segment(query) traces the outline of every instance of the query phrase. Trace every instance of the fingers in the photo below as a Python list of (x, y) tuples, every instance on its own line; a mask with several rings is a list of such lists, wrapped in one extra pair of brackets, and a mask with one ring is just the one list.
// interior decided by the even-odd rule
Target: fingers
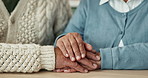
[(73, 61), (75, 61), (74, 55), (73, 52), (72, 47), (68, 39), (66, 38), (63, 39), (64, 46), (66, 46), (66, 51), (68, 54), (67, 53), (68, 57), (71, 57), (69, 58)]
[(92, 52), (87, 52), (87, 58), (93, 60), (99, 61), (101, 58), (98, 54), (90, 53)]
[(62, 52), (65, 57), (68, 57), (69, 56), (67, 51), (66, 50), (66, 49), (62, 40), (58, 40), (57, 43), (57, 45)]
[[(69, 38), (70, 43), (72, 47), (74, 53), (77, 60), (80, 60), (81, 59), (80, 55), (80, 51), (78, 45), (78, 44), (74, 37), (71, 35)], [(70, 55), (74, 55), (71, 53), (70, 53)], [(75, 57), (73, 57), (73, 58), (74, 58)], [(71, 57), (72, 57), (72, 56), (71, 56)]]
[(101, 61), (97, 61), (91, 60), (92, 62), (97, 64), (98, 67), (96, 68), (99, 69), (101, 68)]
[(89, 44), (84, 42), (85, 49), (89, 51), (92, 51), (93, 49), (93, 47)]
[(77, 62), (73, 62), (69, 59), (63, 56), (62, 53), (59, 48), (55, 48), (55, 51), (56, 55), (55, 53), (56, 57), (56, 62), (55, 60), (56, 64), (55, 68), (59, 69), (60, 68), (69, 67), (74, 69), (79, 72), (82, 72), (87, 73), (88, 71), (88, 70), (79, 65)]
[(92, 45), (89, 44), (84, 42), (85, 48), (86, 50), (92, 52), (93, 53), (97, 53), (95, 49), (94, 51)]
[(70, 57), (71, 61), (75, 61), (76, 59), (79, 60), (82, 58), (83, 58), (87, 55), (86, 54), (84, 43), (80, 34), (76, 33), (68, 33), (68, 34), (64, 36), (57, 41), (57, 45), (61, 50), (65, 57)]
[(71, 73), (75, 71), (75, 72), (77, 71), (68, 67), (65, 67), (60, 69), (55, 69), (54, 72), (56, 72), (61, 73), (59, 72)]
[(75, 34), (74, 37), (76, 40), (78, 44), (80, 52), (81, 52), (81, 57), (84, 58), (85, 58), (86, 54), (85, 46), (84, 45), (84, 41), (83, 41), (81, 36), (79, 34)]
[(98, 67), (97, 64), (96, 64), (92, 62), (86, 58), (79, 60), (78, 62), (83, 65), (88, 66), (88, 67), (93, 69), (94, 70)]
[(54, 72), (62, 73), (61, 72), (67, 73), (71, 73), (78, 72), (76, 70), (68, 67), (64, 67), (66, 68), (58, 69), (54, 70)]
[(88, 71), (88, 70), (81, 66), (76, 62), (67, 63), (70, 65), (67, 65), (71, 68), (75, 69), (75, 70), (80, 72), (83, 73), (87, 73)]
[(85, 65), (80, 65), (90, 71), (95, 70)]
[(64, 71), (65, 73), (69, 73), (78, 72), (74, 69), (70, 69), (72, 68), (68, 69), (65, 69)]

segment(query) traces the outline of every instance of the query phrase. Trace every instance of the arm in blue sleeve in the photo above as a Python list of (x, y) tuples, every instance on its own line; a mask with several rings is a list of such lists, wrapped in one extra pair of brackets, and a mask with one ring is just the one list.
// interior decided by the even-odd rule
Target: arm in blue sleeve
[(100, 48), (101, 58), (101, 69), (113, 69), (117, 70), (120, 69), (124, 69), (139, 70), (148, 69), (148, 43), (137, 43), (135, 44), (122, 47), (109, 48), (101, 49)]
[(68, 33), (75, 33), (73, 32), (79, 33), (83, 38), (84, 26), (85, 28), (85, 23), (87, 16), (87, 11), (86, 13), (87, 9), (87, 1), (85, 0), (81, 0), (80, 4), (72, 17), (70, 21), (63, 34), (57, 37), (55, 41), (55, 44), (53, 45), (56, 45), (56, 41), (61, 37), (67, 34)]

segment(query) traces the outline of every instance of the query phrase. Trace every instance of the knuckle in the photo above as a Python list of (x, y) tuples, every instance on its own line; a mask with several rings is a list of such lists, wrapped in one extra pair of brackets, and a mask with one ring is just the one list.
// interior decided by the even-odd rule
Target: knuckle
[(75, 36), (79, 36), (81, 34), (78, 33), (74, 33)]
[(78, 42), (79, 47), (83, 47), (83, 43), (82, 42)]
[(61, 39), (64, 40), (64, 41), (68, 39), (69, 37), (66, 36)]
[(74, 46), (77, 46), (75, 41), (73, 41), (70, 43)]
[(76, 37), (78, 37), (80, 35), (77, 33), (72, 34)]
[(68, 35), (70, 35), (70, 33), (65, 34)]
[(86, 51), (85, 50), (81, 50), (82, 55), (83, 54), (86, 54)]
[(69, 36), (74, 35), (72, 33), (68, 33), (67, 36)]
[(73, 51), (77, 54), (80, 52), (78, 51), (80, 50), (76, 49)]
[(74, 57), (74, 56), (72, 51), (68, 51), (68, 53), (69, 53), (71, 58)]
[(67, 43), (66, 42), (66, 47), (69, 48), (70, 48), (71, 45)]
[(69, 51), (71, 50), (71, 46), (69, 45), (66, 46)]

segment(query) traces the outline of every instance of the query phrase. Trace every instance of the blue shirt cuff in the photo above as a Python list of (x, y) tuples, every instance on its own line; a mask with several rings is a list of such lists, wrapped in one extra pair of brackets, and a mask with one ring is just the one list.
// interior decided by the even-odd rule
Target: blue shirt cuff
[(101, 59), (101, 69), (107, 69), (112, 70), (113, 68), (113, 61), (112, 52), (111, 48), (108, 48), (104, 49), (100, 49)]
[(68, 33), (65, 33), (60, 35), (55, 39), (54, 46), (55, 47), (56, 47), (57, 41), (58, 39), (66, 35)]

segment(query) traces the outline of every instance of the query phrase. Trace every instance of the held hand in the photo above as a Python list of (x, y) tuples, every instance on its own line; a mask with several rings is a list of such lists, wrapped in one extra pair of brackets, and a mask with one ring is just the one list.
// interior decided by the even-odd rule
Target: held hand
[(82, 39), (81, 35), (77, 33), (68, 33), (68, 34), (62, 37), (58, 40), (57, 41), (57, 45), (56, 43), (57, 47), (59, 47), (65, 57), (70, 57), (71, 61), (81, 60), (79, 59), (84, 58), (85, 58), (86, 54), (85, 45), (86, 45), (89, 47), (90, 50), (92, 48), (90, 46), (92, 45), (88, 45), (86, 44), (88, 43), (84, 43), (84, 41)]
[(63, 55), (59, 48), (55, 48), (56, 58), (56, 69), (65, 68), (63, 67), (68, 67), (74, 69), (74, 70), (79, 72), (86, 73), (88, 72), (88, 70), (81, 66), (76, 62), (73, 62), (69, 59), (63, 56)]
[(98, 52), (94, 53), (88, 51), (86, 56), (87, 57), (78, 61), (80, 63), (78, 64), (85, 65), (82, 67), (86, 66), (84, 67), (87, 68), (89, 70), (94, 70), (98, 69), (99, 66), (100, 68), (100, 64), (97, 63), (100, 62), (101, 59), (100, 54), (101, 53), (96, 53)]
[[(94, 70), (102, 68), (101, 67), (101, 63), (100, 59), (101, 61), (100, 54), (101, 53), (96, 53), (92, 52), (94, 53), (90, 52), (87, 52), (87, 58), (81, 59), (82, 60), (78, 61), (80, 65), (81, 63), (81, 67), (82, 66), (86, 69), (90, 71)], [(65, 67), (61, 69), (57, 69), (54, 71), (59, 72), (63, 72), (68, 73), (77, 72), (75, 69), (67, 67), (65, 69)]]
[[(55, 72), (62, 72), (67, 73), (71, 73), (78, 72), (76, 70), (68, 67), (67, 67), (60, 69), (56, 69)], [(89, 68), (88, 66), (82, 65), (80, 65), (90, 71), (96, 70), (101, 68), (101, 61), (90, 61), (97, 64), (97, 68), (95, 69)]]

